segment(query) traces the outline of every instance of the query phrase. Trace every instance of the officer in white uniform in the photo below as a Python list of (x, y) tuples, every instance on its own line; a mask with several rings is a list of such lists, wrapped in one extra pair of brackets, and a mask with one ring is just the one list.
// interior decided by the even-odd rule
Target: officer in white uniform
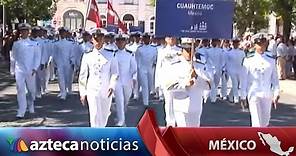
[(135, 56), (137, 63), (137, 72), (139, 77), (139, 81), (142, 91), (142, 97), (144, 105), (144, 106), (148, 106), (149, 104), (149, 94), (152, 88), (154, 88), (153, 76), (154, 74), (153, 69), (153, 65), (156, 64), (157, 54), (157, 49), (149, 44), (150, 42), (150, 38), (149, 34), (146, 33), (142, 35), (143, 45), (139, 46), (135, 54)]
[[(211, 49), (210, 47), (210, 43), (208, 39), (203, 39), (200, 47), (196, 47), (195, 52), (195, 56), (197, 59), (198, 57), (200, 61), (205, 64), (206, 72), (210, 75), (211, 79), (213, 79), (214, 75), (214, 68), (215, 70), (213, 63), (211, 59), (209, 59), (208, 54), (209, 53)], [(210, 95), (210, 91), (205, 89), (203, 97), (203, 102), (206, 103)], [(211, 83), (215, 83), (212, 81), (211, 81)], [(214, 84), (210, 84), (212, 85)]]
[(161, 75), (161, 74), (165, 74), (161, 72), (162, 64), (164, 57), (164, 50), (166, 46), (165, 39), (164, 37), (156, 37), (157, 42), (159, 42), (157, 46), (157, 60), (155, 70), (155, 89), (157, 96), (158, 97), (160, 101), (162, 101), (164, 100), (162, 87), (161, 86), (161, 82), (160, 80), (162, 76)]
[(92, 41), (94, 45), (94, 49), (90, 52), (85, 54), (82, 59), (80, 72), (79, 79), (79, 85), (80, 99), (83, 105), (88, 104), (89, 108), (90, 118), (90, 123), (91, 127), (106, 127), (109, 116), (111, 113), (110, 109), (112, 100), (111, 96), (114, 91), (116, 86), (116, 82), (118, 78), (118, 62), (114, 56), (114, 54), (107, 51), (103, 49), (104, 35), (100, 30), (96, 30), (92, 35), (93, 37)]
[(49, 36), (48, 45), (50, 50), (50, 54), (48, 63), (49, 75), (47, 82), (48, 85), (49, 80), (51, 80), (52, 82), (55, 78), (56, 77), (55, 72), (55, 64), (53, 59), (54, 51), (54, 46), (55, 40), (53, 32), (52, 34), (51, 32)]
[(72, 42), (67, 40), (66, 37), (66, 33), (68, 32), (64, 29), (66, 28), (61, 27), (59, 30), (59, 32), (61, 39), (54, 44), (54, 60), (57, 65), (58, 74), (59, 80), (58, 78), (59, 84), (60, 92), (58, 95), (62, 100), (66, 100), (67, 92), (70, 92), (69, 87), (68, 89), (70, 82), (71, 84), (72, 77), (71, 70), (75, 69), (74, 68), (75, 62), (75, 56), (73, 48), (73, 44)]
[(82, 34), (82, 43), (79, 44), (80, 54), (80, 56), (76, 59), (77, 69), (81, 68), (80, 67), (82, 56), (86, 53), (87, 53), (91, 52), (93, 48), (93, 44), (89, 41), (91, 41), (91, 34), (89, 32), (85, 31), (83, 31)]
[(214, 71), (213, 82), (211, 85), (211, 89), (210, 98), (212, 103), (215, 103), (217, 98), (218, 85), (219, 85), (222, 74), (222, 69), (225, 63), (225, 61), (223, 55), (223, 50), (219, 47), (219, 43), (220, 43), (219, 39), (213, 39), (212, 42), (212, 46), (209, 50), (207, 54), (207, 60), (210, 60), (213, 64), (212, 63), (212, 68), (214, 68)]
[(240, 89), (244, 78), (244, 73), (243, 75), (244, 70), (243, 65), (243, 61), (245, 57), (245, 53), (240, 48), (239, 50), (240, 40), (241, 39), (235, 38), (232, 40), (232, 44), (233, 48), (227, 53), (226, 60), (226, 64), (228, 74), (229, 73), (231, 80), (232, 83), (231, 94), (229, 97), (229, 100), (230, 102), (239, 103), (240, 96), (238, 95), (241, 95), (241, 100), (245, 100), (246, 99), (246, 95), (243, 95), (239, 94), (239, 87)]
[[(228, 88), (229, 76), (229, 72), (228, 74), (226, 63), (228, 62), (225, 62), (225, 66), (222, 69), (221, 87), (221, 92), (220, 94), (223, 100), (227, 100), (228, 92)], [(224, 39), (222, 48), (223, 50), (223, 55), (225, 59), (226, 61), (227, 59), (227, 53), (233, 49), (230, 46), (230, 42), (229, 40), (225, 40)]]
[(165, 38), (166, 44), (165, 48), (161, 50), (162, 55), (159, 56), (157, 60), (157, 69), (158, 73), (160, 73), (156, 79), (158, 83), (157, 83), (162, 90), (164, 95), (165, 105), (164, 103), (165, 116), (166, 126), (175, 126), (175, 122), (176, 122), (174, 113), (173, 108), (173, 100), (171, 90), (170, 92), (166, 86), (166, 79), (167, 77), (166, 72), (167, 68), (169, 68), (171, 64), (177, 60), (178, 60), (178, 53), (180, 53), (182, 49), (180, 47), (176, 46), (177, 40), (176, 38), (172, 37), (167, 37)]
[(115, 91), (115, 96), (116, 110), (118, 119), (117, 126), (125, 126), (125, 112), (127, 109), (128, 103), (132, 93), (132, 89), (137, 80), (136, 74), (137, 72), (137, 68), (135, 59), (132, 55), (132, 54), (126, 51), (125, 48), (127, 37), (128, 36), (122, 35), (117, 35), (116, 38), (116, 44), (118, 48), (117, 52), (115, 53), (115, 57), (118, 61), (119, 69), (119, 79), (116, 86)]
[[(139, 46), (141, 46), (140, 40), (141, 34), (140, 36), (140, 32), (133, 32), (135, 33), (131, 33), (130, 38), (132, 39), (132, 43), (131, 43), (128, 45), (126, 47), (127, 50), (132, 52), (132, 55), (135, 56), (135, 54)], [(135, 100), (138, 99), (139, 95), (139, 77), (137, 74), (137, 81), (133, 89), (133, 97)]]
[(47, 30), (45, 28), (41, 27), (40, 29), (39, 38), (38, 38), (42, 43), (42, 53), (41, 64), (41, 68), (43, 72), (42, 73), (41, 90), (41, 94), (43, 95), (48, 93), (48, 85), (50, 73), (50, 70), (48, 65), (50, 60), (50, 58), (52, 55), (52, 45), (49, 40), (47, 34)]
[(42, 96), (42, 92), (45, 88), (42, 85), (45, 80), (44, 62), (44, 58), (46, 54), (46, 49), (44, 44), (44, 40), (40, 37), (41, 35), (41, 28), (38, 26), (34, 26), (36, 27), (32, 27), (31, 34), (31, 39), (38, 43), (39, 47), (39, 50), (38, 50), (41, 55), (41, 60), (40, 65), (37, 71), (36, 76), (36, 98), (41, 98)]
[(53, 37), (51, 33), (46, 33), (48, 32), (44, 30), (43, 34), (45, 41), (45, 45), (47, 53), (47, 56), (44, 58), (45, 62), (45, 80), (44, 89), (45, 87), (44, 93), (47, 94), (48, 92), (48, 87), (49, 81), (51, 77), (54, 73), (54, 68), (52, 60), (53, 60), (53, 39), (52, 39)]
[(83, 41), (80, 45), (81, 50), (83, 54), (86, 53), (90, 52), (93, 48), (93, 44), (91, 42), (91, 34), (88, 33), (90, 32), (84, 31), (82, 33), (82, 37)]
[(251, 118), (252, 127), (268, 127), (271, 116), (272, 102), (275, 106), (278, 102), (279, 98), (279, 83), (275, 61), (275, 59), (270, 56), (265, 54), (266, 49), (267, 45), (267, 41), (266, 38), (260, 36), (254, 40), (255, 46), (255, 53), (244, 60), (244, 66), (246, 71), (246, 75), (244, 79), (243, 91), (247, 94), (248, 99)]
[(111, 51), (111, 52), (113, 51), (114, 52), (118, 49), (115, 43), (114, 42), (114, 34), (111, 32), (109, 32), (105, 34), (104, 40), (105, 42), (103, 46), (105, 50)]
[[(205, 68), (204, 64), (199, 61), (195, 61), (191, 63), (191, 45), (192, 40), (187, 38), (182, 38), (182, 42), (181, 47), (183, 48), (179, 57), (180, 58), (173, 62), (172, 61), (170, 67), (166, 69), (167, 77), (167, 82), (166, 87), (172, 92), (173, 102), (173, 108), (174, 114), (176, 121), (178, 127), (200, 127), (200, 119), (202, 112), (202, 97), (205, 89), (210, 90), (210, 82), (211, 80), (209, 75), (205, 72)], [(192, 55), (194, 55), (193, 51)]]
[(18, 28), (19, 28), (20, 34), (21, 39), (17, 41), (13, 44), (12, 51), (11, 60), (13, 69), (11, 72), (12, 75), (15, 75), (17, 90), (18, 111), (16, 117), (20, 119), (24, 117), (27, 107), (28, 107), (30, 113), (35, 113), (34, 106), (34, 102), (36, 93), (36, 74), (41, 62), (41, 54), (39, 50), (39, 46), (38, 43), (28, 38), (30, 27), (30, 25), (26, 24), (20, 24)]

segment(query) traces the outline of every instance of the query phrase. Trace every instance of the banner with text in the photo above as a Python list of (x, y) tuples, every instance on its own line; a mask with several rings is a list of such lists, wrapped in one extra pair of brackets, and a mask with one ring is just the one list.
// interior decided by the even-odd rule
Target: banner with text
[(235, 4), (233, 0), (157, 0), (156, 5), (156, 36), (167, 36), (180, 37), (203, 38), (215, 38), (228, 39), (232, 38), (234, 8)]

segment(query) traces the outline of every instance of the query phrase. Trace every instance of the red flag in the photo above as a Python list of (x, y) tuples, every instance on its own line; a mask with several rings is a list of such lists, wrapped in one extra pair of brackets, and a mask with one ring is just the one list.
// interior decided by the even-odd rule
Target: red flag
[(97, 5), (96, 0), (89, 0), (88, 10), (87, 15), (87, 20), (88, 20), (92, 21), (96, 23), (96, 27), (99, 28), (101, 27), (101, 21), (99, 13), (99, 10)]
[(112, 5), (109, 0), (107, 2), (107, 10), (108, 8), (107, 17), (107, 23), (113, 25), (114, 25), (115, 17), (118, 19), (118, 26), (125, 34), (127, 31), (127, 29), (123, 22), (121, 21), (119, 16), (115, 10), (114, 10)]
[(115, 23), (115, 16), (116, 16), (113, 9), (112, 4), (108, 1), (110, 0), (108, 0), (107, 5), (107, 11), (108, 9), (107, 14), (107, 24), (110, 25), (114, 25)]

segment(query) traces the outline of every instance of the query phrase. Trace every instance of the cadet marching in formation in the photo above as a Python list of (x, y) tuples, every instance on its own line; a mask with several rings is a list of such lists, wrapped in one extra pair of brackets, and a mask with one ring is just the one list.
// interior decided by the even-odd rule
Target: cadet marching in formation
[(88, 105), (91, 127), (106, 127), (111, 111), (112, 98), (115, 98), (117, 121), (116, 126), (126, 126), (126, 120), (125, 116), (129, 100), (133, 98), (142, 101), (145, 107), (149, 107), (149, 99), (155, 97), (164, 101), (166, 126), (191, 127), (199, 127), (203, 105), (208, 101), (214, 104), (219, 97), (224, 100), (241, 105), (243, 110), (250, 109), (252, 127), (265, 127), (269, 125), (272, 103), (275, 107), (279, 99), (279, 83), (275, 59), (266, 50), (268, 45), (266, 39), (262, 36), (253, 39), (255, 51), (247, 55), (240, 47), (240, 38), (235, 38), (231, 40), (205, 39), (201, 40), (197, 39), (166, 37), (152, 37), (147, 33), (141, 34), (136, 32), (129, 35), (111, 33), (101, 29), (93, 29), (89, 31), (82, 31), (79, 38), (72, 37), (71, 32), (65, 28), (61, 27), (56, 35), (49, 30), (41, 27), (32, 27), (27, 24), (20, 24), (18, 28), (20, 35), (19, 40), (14, 43), (11, 54), (11, 74), (15, 76), (17, 87), (17, 97), (18, 105), (17, 118), (23, 119), (28, 108), (29, 113), (34, 113), (34, 100), (48, 93), (48, 83), (57, 75), (60, 92), (57, 96), (62, 100), (67, 100), (67, 96), (72, 94), (72, 86), (75, 76), (79, 76), (78, 80), (80, 100), (83, 105)]

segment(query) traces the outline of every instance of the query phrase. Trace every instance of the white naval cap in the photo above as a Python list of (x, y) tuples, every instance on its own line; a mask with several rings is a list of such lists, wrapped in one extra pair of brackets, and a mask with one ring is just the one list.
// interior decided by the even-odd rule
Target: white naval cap
[(180, 47), (183, 48), (191, 48), (191, 44), (193, 41), (193, 39), (191, 38), (181, 38), (181, 43)]
[(251, 41), (256, 44), (259, 43), (264, 42), (262, 41), (267, 40), (268, 36), (268, 34), (266, 33), (258, 33), (256, 34), (251, 37)]
[(92, 28), (88, 31), (91, 35), (95, 33), (99, 32), (105, 35), (108, 33), (106, 29), (100, 28), (94, 28), (96, 27)]
[(18, 25), (18, 29), (21, 30), (27, 30), (31, 29), (31, 25), (30, 25), (27, 23), (22, 23)]
[(124, 40), (128, 39), (129, 36), (126, 34), (119, 34), (115, 36), (115, 39), (118, 40)]
[(241, 39), (237, 36), (233, 37), (232, 39), (233, 43), (235, 41), (240, 41)]

